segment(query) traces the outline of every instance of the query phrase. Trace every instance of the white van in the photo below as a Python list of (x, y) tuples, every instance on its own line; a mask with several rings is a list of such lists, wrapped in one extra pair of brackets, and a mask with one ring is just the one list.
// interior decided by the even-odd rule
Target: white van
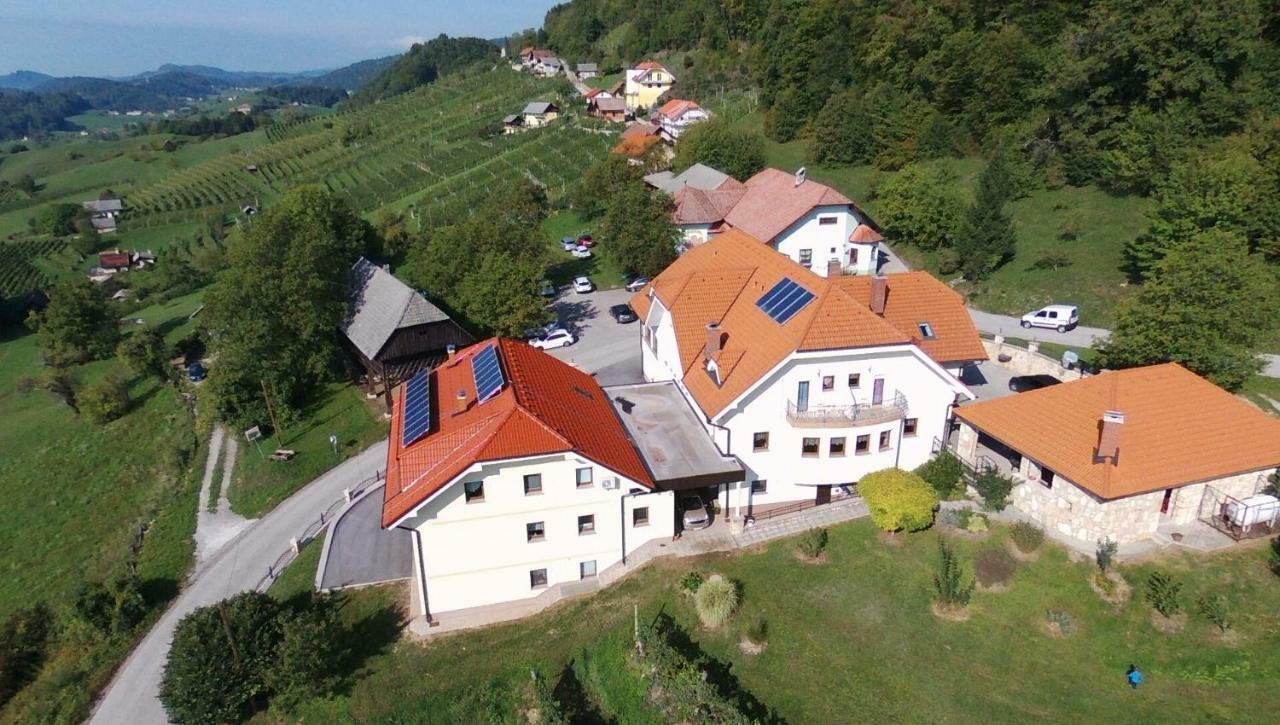
[(1059, 332), (1063, 332), (1078, 325), (1079, 313), (1077, 306), (1054, 304), (1023, 315), (1021, 319), (1021, 327), (1026, 328), (1036, 327), (1051, 328)]

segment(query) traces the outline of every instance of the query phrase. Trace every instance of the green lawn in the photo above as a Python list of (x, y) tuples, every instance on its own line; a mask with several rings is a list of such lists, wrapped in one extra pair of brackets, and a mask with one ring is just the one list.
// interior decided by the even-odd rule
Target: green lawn
[(574, 236), (593, 231), (591, 224), (584, 222), (576, 211), (562, 211), (551, 214), (543, 223), (543, 234), (549, 246), (554, 263), (548, 274), (552, 282), (558, 286), (569, 285), (576, 276), (588, 275), (599, 289), (612, 289), (620, 287), (625, 283), (625, 278), (607, 248), (607, 242), (596, 236), (597, 245), (593, 249), (593, 257), (589, 259), (576, 259), (564, 251), (560, 241), (563, 237)]
[[(579, 690), (603, 722), (662, 722), (623, 663), (635, 603), (644, 622), (663, 612), (682, 624), (701, 649), (720, 662), (750, 695), (788, 722), (846, 722), (850, 720), (897, 722), (1148, 722), (1240, 719), (1269, 722), (1280, 658), (1275, 638), (1280, 580), (1265, 569), (1263, 548), (1256, 545), (1209, 557), (1172, 554), (1157, 564), (1186, 583), (1181, 598), (1191, 615), (1182, 633), (1164, 634), (1155, 628), (1139, 587), (1156, 564), (1125, 565), (1120, 570), (1137, 589), (1135, 598), (1117, 609), (1103, 602), (1086, 583), (1093, 566), (1050, 544), (1035, 562), (1022, 565), (1005, 593), (975, 593), (967, 622), (942, 621), (930, 612), (931, 580), (935, 569), (937, 532), (900, 536), (888, 543), (866, 520), (833, 528), (826, 563), (817, 566), (796, 560), (791, 540), (743, 553), (659, 562), (606, 591), (529, 620), (442, 638), (421, 646), (407, 644), (371, 659), (352, 690), (304, 706), (298, 714), (304, 721), (360, 721), (477, 722), (509, 707), (532, 669)], [(743, 605), (730, 625), (718, 632), (701, 630), (688, 598), (678, 592), (676, 581), (688, 569), (721, 573), (742, 583)], [(1197, 598), (1212, 591), (1229, 595), (1238, 639), (1225, 641), (1194, 611)], [(738, 645), (744, 623), (761, 615), (769, 625), (768, 649), (756, 657), (742, 653)], [(1004, 545), (999, 529), (988, 540), (955, 539), (953, 543), (970, 573), (975, 550)], [(1068, 637), (1051, 637), (1044, 628), (1048, 609), (1068, 611), (1076, 628)], [(1145, 670), (1147, 683), (1135, 693), (1124, 684), (1124, 671), (1131, 662)]]
[(270, 587), (268, 593), (280, 600), (285, 600), (293, 596), (314, 590), (315, 579), (327, 532), (306, 544), (296, 559), (286, 566), (284, 570)]
[[(260, 442), (261, 452), (267, 455), (279, 448), (295, 450), (298, 455), (291, 461), (284, 462), (261, 458), (256, 445), (242, 443), (234, 480), (228, 498), (234, 511), (250, 518), (261, 516), (302, 486), (329, 469), (387, 435), (388, 425), (380, 417), (385, 408), (382, 399), (366, 401), (363, 389), (344, 383), (332, 383), (326, 387), (319, 402), (311, 409), (304, 412), (302, 421)], [(329, 435), (336, 435), (339, 441), (336, 455), (329, 441)], [(232, 435), (243, 436), (243, 431), (232, 431)]]
[(1275, 378), (1255, 375), (1244, 386), (1240, 393), (1255, 403), (1264, 410), (1280, 417), (1280, 410), (1266, 399), (1280, 403), (1280, 378)]

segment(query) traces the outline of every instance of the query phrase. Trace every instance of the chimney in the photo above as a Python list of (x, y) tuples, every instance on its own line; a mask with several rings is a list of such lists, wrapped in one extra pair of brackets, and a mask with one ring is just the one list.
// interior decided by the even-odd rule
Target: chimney
[(838, 277), (843, 274), (843, 264), (839, 258), (834, 257), (828, 260), (826, 276), (829, 278)]
[(446, 347), (447, 356), (447, 360), (452, 361), (456, 357), (457, 349), (455, 344), (450, 343)]
[(806, 179), (807, 172), (805, 167), (800, 167), (795, 173), (795, 186), (798, 187), (804, 183)]
[(1111, 463), (1115, 464), (1118, 457), (1121, 431), (1125, 418), (1124, 412), (1109, 410), (1104, 412), (1100, 426), (1100, 431), (1097, 455), (1099, 459), (1110, 459)]
[(873, 313), (883, 316), (886, 306), (888, 291), (887, 278), (882, 275), (876, 275), (872, 279), (871, 301), (870, 306)]
[(468, 403), (467, 394), (464, 389), (459, 389), (456, 394), (455, 398), (454, 415), (458, 415), (464, 413), (467, 409)]
[(704, 358), (713, 360), (722, 347), (722, 339), (720, 329), (718, 323), (710, 322), (706, 326), (706, 343), (704, 349)]

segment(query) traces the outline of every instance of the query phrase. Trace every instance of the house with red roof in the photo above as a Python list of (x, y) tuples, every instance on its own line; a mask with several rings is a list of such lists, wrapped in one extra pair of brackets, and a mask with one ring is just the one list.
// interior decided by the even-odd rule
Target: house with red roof
[[(612, 567), (626, 567), (626, 556), (650, 542), (670, 540), (675, 528), (674, 487), (707, 481), (698, 471), (674, 470), (631, 438), (621, 410), (591, 376), (523, 342), (494, 338), (456, 353), (434, 370), (424, 371), (397, 389), (393, 408), (381, 524), (385, 527), (411, 530), (415, 570), (414, 615), (431, 620), (449, 612), (537, 599), (552, 601), (568, 593), (597, 587), (597, 577)], [(742, 478), (741, 467), (726, 465), (717, 454), (711, 462), (711, 480)]]
[(643, 377), (650, 382), (668, 381), (679, 389), (722, 454), (736, 458), (746, 468), (743, 482), (722, 484), (723, 508), (736, 520), (800, 502), (820, 504), (853, 492), (862, 475), (888, 467), (913, 468), (928, 460), (950, 429), (953, 404), (976, 397), (959, 379), (964, 368), (988, 357), (960, 294), (924, 271), (880, 276), (825, 276), (788, 258), (739, 228), (731, 228), (682, 255), (631, 299), (631, 305), (641, 320)]
[(625, 71), (625, 87), (624, 96), (628, 109), (634, 112), (640, 109), (651, 109), (658, 105), (659, 98), (668, 91), (676, 82), (674, 75), (662, 64), (656, 61), (644, 61)]
[(676, 142), (687, 129), (696, 124), (710, 119), (711, 113), (692, 100), (672, 99), (663, 104), (658, 110), (657, 114), (662, 135), (665, 140), (672, 143)]

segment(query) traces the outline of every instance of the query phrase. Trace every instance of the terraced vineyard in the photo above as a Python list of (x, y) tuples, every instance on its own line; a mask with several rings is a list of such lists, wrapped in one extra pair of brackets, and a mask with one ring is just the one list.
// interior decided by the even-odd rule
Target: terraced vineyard
[(410, 210), (421, 223), (465, 210), (502, 180), (526, 173), (545, 185), (552, 196), (563, 192), (571, 180), (579, 178), (584, 167), (607, 152), (610, 137), (574, 128), (569, 118), (547, 128), (507, 137), (488, 134), (504, 115), (517, 112), (527, 101), (549, 96), (553, 83), (500, 68), (456, 76), (365, 108), (269, 128), (266, 145), (180, 170), (158, 183), (146, 186), (128, 195), (126, 229), (175, 223), (215, 211), (235, 213), (245, 205), (262, 205), (299, 184), (317, 183), (348, 197), (354, 207), (364, 213), (389, 205)]
[(51, 276), (36, 264), (36, 261), (61, 253), (66, 247), (65, 241), (57, 240), (34, 240), (0, 243), (0, 296), (15, 296), (44, 287)]

